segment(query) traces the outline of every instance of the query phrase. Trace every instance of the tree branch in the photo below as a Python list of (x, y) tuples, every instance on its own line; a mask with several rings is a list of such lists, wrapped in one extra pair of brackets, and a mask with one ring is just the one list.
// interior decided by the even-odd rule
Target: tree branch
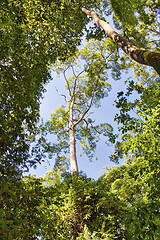
[(77, 75), (76, 75), (73, 67), (71, 64), (72, 71), (75, 78), (74, 86), (73, 93), (74, 97), (77, 93), (78, 92), (74, 90), (76, 90), (77, 80), (79, 77), (85, 70), (83, 70)]
[(90, 115), (94, 113), (93, 111), (89, 113), (87, 114), (89, 115), (85, 116), (86, 117), (82, 119), (85, 120), (90, 116)]
[(76, 102), (73, 104), (78, 105), (82, 105), (88, 102), (86, 101), (85, 101), (78, 103)]
[(59, 93), (58, 89), (55, 87), (56, 89), (57, 94), (58, 94), (64, 97), (66, 102), (69, 102), (69, 99), (68, 101), (66, 95)]
[(63, 74), (68, 88), (70, 97), (72, 96), (71, 90), (70, 87), (68, 80), (66, 76), (66, 72), (69, 68), (69, 67), (63, 71)]
[(121, 47), (125, 53), (131, 57), (134, 60), (138, 62), (143, 64), (148, 65), (148, 63), (143, 60), (141, 55), (140, 54), (142, 50), (141, 50), (132, 44), (125, 38), (123, 37), (119, 34), (106, 22), (100, 19), (96, 12), (92, 11), (90, 11), (82, 7), (80, 7), (81, 10), (88, 15), (92, 16), (92, 17), (96, 24), (103, 28), (105, 32), (106, 32), (108, 37), (109, 37)]
[(88, 108), (87, 108), (79, 119), (74, 125), (74, 128), (78, 123), (79, 125), (79, 121), (80, 123), (84, 118), (84, 117), (88, 112), (90, 109), (91, 108), (94, 95), (96, 89), (98, 84), (98, 78), (94, 88), (92, 92), (92, 94)]

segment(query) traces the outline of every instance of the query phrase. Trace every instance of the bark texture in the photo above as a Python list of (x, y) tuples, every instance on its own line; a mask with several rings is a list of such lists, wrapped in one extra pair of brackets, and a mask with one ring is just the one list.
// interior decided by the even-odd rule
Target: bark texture
[(143, 51), (143, 56), (144, 60), (148, 63), (148, 65), (152, 66), (157, 72), (160, 76), (160, 53), (155, 52), (151, 51)]
[(70, 160), (71, 174), (76, 173), (78, 173), (78, 168), (76, 154), (76, 149), (75, 134), (74, 129), (73, 114), (73, 102), (72, 100), (70, 107), (70, 111), (69, 126), (69, 131), (70, 147)]
[(142, 50), (135, 46), (124, 37), (123, 37), (119, 34), (106, 22), (100, 19), (96, 12), (88, 10), (83, 7), (78, 7), (86, 14), (92, 16), (92, 17), (96, 24), (103, 28), (104, 30), (107, 34), (107, 36), (111, 38), (117, 45), (121, 47), (124, 52), (132, 59), (137, 62), (145, 65), (152, 66), (157, 72), (160, 76), (160, 53), (149, 51)]

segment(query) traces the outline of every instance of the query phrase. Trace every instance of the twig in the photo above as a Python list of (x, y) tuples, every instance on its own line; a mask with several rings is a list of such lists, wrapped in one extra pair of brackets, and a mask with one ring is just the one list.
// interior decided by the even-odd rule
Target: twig
[(72, 95), (69, 83), (65, 73), (69, 68), (69, 67), (63, 71), (63, 73), (65, 80), (66, 81), (69, 92), (70, 98)]
[(68, 101), (66, 95), (59, 93), (58, 89), (55, 87), (56, 89), (57, 94), (58, 94), (64, 97), (66, 102), (69, 102), (69, 99)]

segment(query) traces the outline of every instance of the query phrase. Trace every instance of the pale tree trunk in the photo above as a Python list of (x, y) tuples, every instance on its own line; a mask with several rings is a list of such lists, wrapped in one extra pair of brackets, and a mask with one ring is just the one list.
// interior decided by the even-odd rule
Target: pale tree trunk
[(75, 133), (74, 129), (73, 114), (73, 101), (72, 101), (70, 106), (69, 117), (69, 131), (70, 147), (70, 160), (71, 174), (76, 173), (78, 173), (78, 168), (76, 154), (76, 148)]
[(106, 22), (100, 19), (96, 12), (88, 10), (83, 7), (78, 7), (86, 14), (92, 16), (92, 17), (96, 24), (103, 28), (104, 30), (107, 34), (107, 36), (111, 38), (117, 45), (121, 47), (124, 52), (131, 58), (137, 62), (145, 65), (152, 66), (157, 72), (160, 76), (160, 53), (154, 52), (152, 51), (142, 50), (135, 46), (131, 43), (124, 37), (123, 37), (119, 34)]

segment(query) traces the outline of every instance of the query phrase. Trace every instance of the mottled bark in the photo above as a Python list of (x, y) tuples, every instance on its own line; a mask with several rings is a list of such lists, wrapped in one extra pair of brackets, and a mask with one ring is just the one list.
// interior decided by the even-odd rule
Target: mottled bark
[(76, 173), (78, 173), (78, 168), (76, 154), (76, 149), (75, 134), (74, 129), (73, 114), (73, 101), (72, 101), (70, 106), (70, 110), (69, 125), (69, 131), (70, 147), (70, 160), (71, 174)]
[(121, 47), (124, 52), (132, 59), (139, 63), (146, 65), (151, 66), (156, 70), (159, 75), (160, 75), (160, 53), (149, 51), (142, 50), (135, 46), (124, 37), (123, 37), (119, 34), (106, 22), (100, 19), (98, 15), (93, 11), (88, 10), (83, 7), (78, 7), (86, 14), (92, 16), (92, 17), (96, 24), (103, 28), (106, 33), (107, 33), (107, 36), (111, 38), (117, 45)]
[(151, 51), (143, 51), (143, 56), (144, 60), (148, 63), (148, 65), (152, 66), (157, 72), (160, 76), (160, 53), (155, 52)]

